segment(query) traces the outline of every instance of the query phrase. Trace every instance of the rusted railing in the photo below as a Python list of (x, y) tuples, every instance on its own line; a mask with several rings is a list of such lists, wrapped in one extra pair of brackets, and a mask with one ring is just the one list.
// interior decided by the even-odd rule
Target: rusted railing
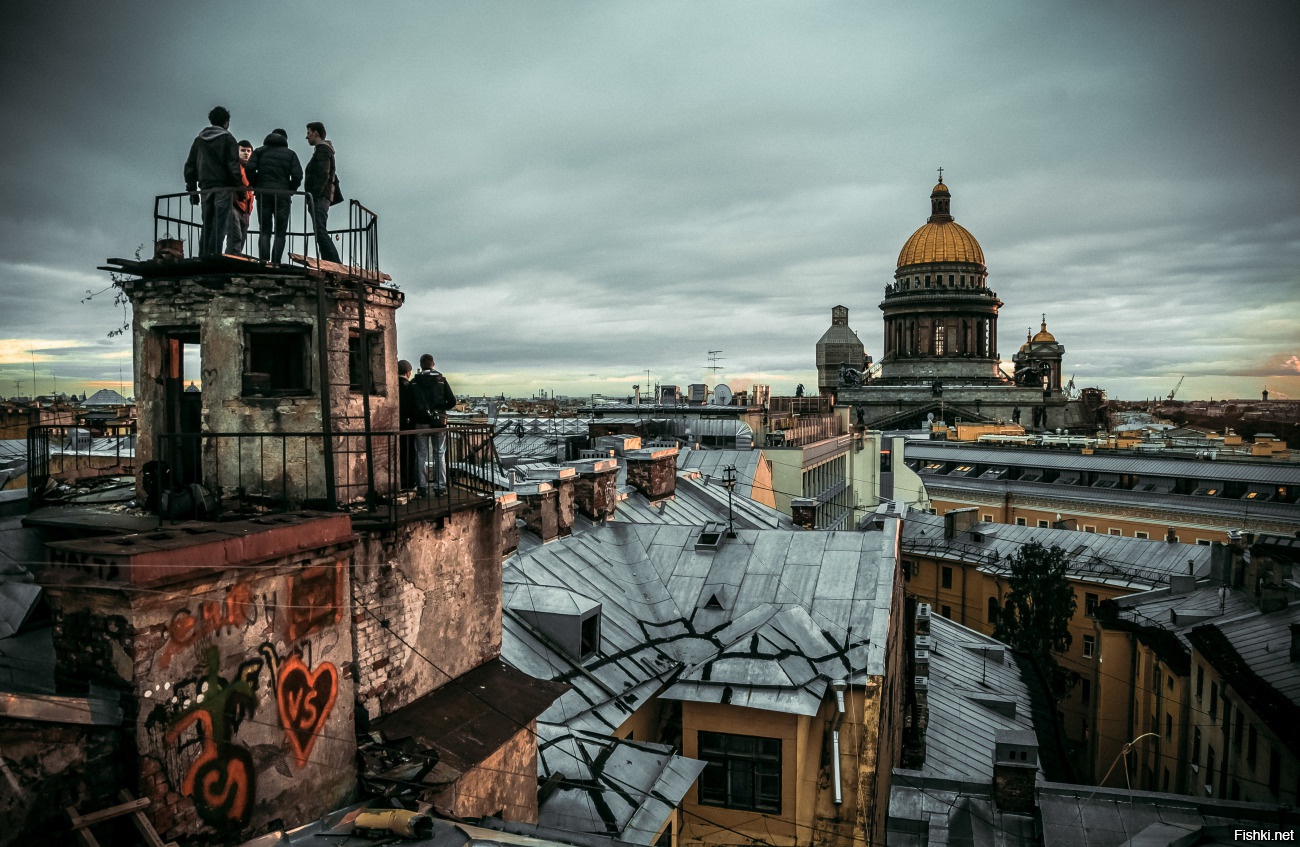
[[(331, 433), (328, 451), (323, 433), (209, 433), (160, 435), (156, 457), (165, 469), (158, 477), (170, 489), (183, 491), (197, 484), (212, 499), (207, 507), (223, 515), (290, 511), (305, 508), (348, 512), (359, 518), (391, 525), (432, 513), (445, 513), (489, 499), (497, 489), (499, 464), (488, 425), (458, 425), (420, 430)], [(436, 488), (435, 449), (439, 439), (446, 441), (446, 488)], [(417, 460), (417, 440), (428, 439), (426, 484), (421, 485)], [(333, 462), (333, 486), (326, 471), (326, 462)], [(193, 496), (184, 506), (198, 505)], [(165, 517), (188, 517), (178, 513)]]
[(133, 424), (128, 433), (108, 436), (96, 436), (87, 428), (69, 424), (30, 426), (27, 435), (27, 487), (29, 499), (34, 504), (45, 498), (50, 482), (72, 483), (80, 479), (103, 476), (117, 476), (135, 473), (135, 433)]
[[(202, 254), (202, 201), (204, 197), (219, 194), (239, 195), (248, 192), (264, 198), (279, 198), (290, 204), (289, 223), (285, 233), (284, 259), (292, 253), (319, 260), (314, 224), (309, 208), (314, 201), (312, 194), (284, 189), (229, 187), (199, 190), (193, 194), (185, 193), (157, 195), (154, 202), (154, 243), (179, 241), (183, 255), (176, 258), (195, 257)], [(347, 203), (347, 225), (327, 230), (337, 243), (341, 263), (353, 273), (378, 272), (377, 214), (355, 200)], [(260, 255), (257, 241), (265, 227), (273, 228), (273, 222), (262, 220), (255, 205), (241, 254), (269, 261), (272, 257)], [(330, 213), (336, 221), (342, 210), (336, 206)]]

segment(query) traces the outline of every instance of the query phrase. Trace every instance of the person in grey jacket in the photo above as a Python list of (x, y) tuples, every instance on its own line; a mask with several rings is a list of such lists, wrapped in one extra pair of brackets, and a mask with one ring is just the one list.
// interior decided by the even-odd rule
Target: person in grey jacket
[[(279, 191), (296, 191), (302, 182), (303, 172), (298, 156), (288, 145), (286, 129), (276, 128), (264, 139), (263, 145), (254, 151), (246, 169), (250, 182), (255, 187), (259, 226), (259, 258), (280, 264), (283, 256), (291, 209), (291, 196)], [(272, 229), (274, 229), (274, 246), (272, 249)]]
[(314, 149), (304, 173), (304, 190), (310, 194), (309, 210), (312, 214), (318, 249), (318, 259), (338, 263), (340, 258), (328, 231), (328, 213), (333, 200), (333, 190), (335, 178), (335, 152), (332, 142), (326, 141), (326, 130), (322, 122), (312, 122), (307, 125), (306, 140)]
[(217, 255), (223, 253), (223, 245), (229, 235), (233, 243), (238, 234), (232, 230), (237, 226), (233, 213), (233, 190), (224, 190), (243, 186), (242, 174), (236, 138), (229, 132), (230, 113), (225, 107), (216, 106), (208, 114), (210, 125), (204, 128), (193, 141), (184, 168), (185, 184), (193, 205), (200, 205), (200, 199), (196, 189), (219, 189), (202, 194), (202, 226), (199, 255)]

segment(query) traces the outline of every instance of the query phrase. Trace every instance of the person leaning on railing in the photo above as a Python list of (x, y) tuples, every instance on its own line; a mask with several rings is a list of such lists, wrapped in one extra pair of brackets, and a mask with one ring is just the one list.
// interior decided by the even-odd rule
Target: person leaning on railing
[[(288, 145), (286, 129), (276, 128), (264, 140), (263, 145), (254, 151), (246, 169), (250, 184), (255, 187), (259, 226), (259, 259), (280, 264), (283, 256), (290, 217), (291, 197), (289, 193), (297, 190), (303, 179), (303, 171), (298, 156)], [(274, 246), (272, 249), (272, 229), (274, 229)]]

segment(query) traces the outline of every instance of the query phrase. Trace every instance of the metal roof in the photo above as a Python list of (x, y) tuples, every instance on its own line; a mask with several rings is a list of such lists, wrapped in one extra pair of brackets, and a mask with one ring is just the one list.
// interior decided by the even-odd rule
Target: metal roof
[[(714, 552), (694, 549), (700, 527), (612, 522), (520, 553), (506, 564), (503, 580), (507, 587), (518, 584), (543, 585), (575, 591), (602, 604), (601, 645), (598, 657), (581, 663), (553, 650), (514, 615), (506, 614), (502, 655), (511, 665), (535, 676), (569, 682), (574, 686), (541, 717), (579, 729), (610, 732), (679, 670), (687, 669), (674, 696), (717, 702), (729, 686), (733, 702), (794, 713), (807, 713), (807, 698), (832, 678), (883, 674), (895, 566), (896, 521), (889, 521), (881, 532), (820, 532), (741, 529)], [(752, 635), (769, 645), (751, 655), (736, 645)], [(776, 654), (778, 644), (801, 651), (800, 657), (786, 662)], [(701, 668), (709, 663), (726, 681), (705, 678)]]
[(678, 470), (693, 470), (708, 478), (722, 481), (725, 476), (725, 469), (729, 466), (734, 466), (736, 482), (734, 492), (736, 496), (751, 497), (755, 478), (760, 462), (764, 460), (761, 450), (743, 449), (701, 449), (679, 448), (677, 459)]
[(555, 829), (611, 836), (636, 844), (650, 844), (706, 766), (706, 762), (675, 755), (671, 746), (613, 738), (605, 734), (576, 731), (560, 725), (538, 722), (539, 779), (562, 778), (555, 789), (540, 802), (538, 825)]
[(1063, 469), (1085, 469), (1095, 472), (1203, 479), (1221, 481), (1261, 482), (1276, 485), (1300, 485), (1300, 464), (1287, 462), (1201, 461), (1179, 457), (1133, 456), (1103, 452), (1087, 455), (1072, 451), (974, 446), (964, 443), (925, 441), (908, 441), (906, 456), (910, 459), (928, 459), (1023, 467)]
[(1107, 535), (1070, 530), (979, 522), (951, 539), (944, 538), (944, 517), (911, 511), (904, 522), (901, 546), (905, 554), (938, 556), (979, 565), (982, 570), (999, 573), (1007, 570), (1002, 562), (1031, 541), (1047, 547), (1060, 546), (1067, 558), (1070, 576), (1074, 579), (1133, 587), (1149, 588), (1167, 583), (1171, 575), (1187, 574), (1190, 570), (1199, 577), (1209, 571), (1211, 547), (1204, 545), (1194, 545)]
[(1001, 479), (959, 478), (922, 474), (921, 478), (929, 492), (955, 491), (989, 493), (1000, 496), (1009, 492), (1077, 503), (1104, 503), (1134, 508), (1161, 508), (1196, 514), (1261, 519), (1268, 518), (1295, 522), (1300, 521), (1300, 505), (1287, 503), (1250, 501), (1231, 498), (1176, 494), (1158, 494), (1114, 488), (1100, 488), (1060, 483), (1048, 483)]
[(1300, 605), (1293, 604), (1282, 610), (1266, 614), (1255, 613), (1228, 620), (1211, 621), (1223, 634), (1252, 673), (1294, 704), (1300, 705), (1300, 673), (1290, 655), (1291, 635), (1290, 626), (1300, 624)]
[(927, 776), (976, 781), (992, 780), (995, 739), (1001, 730), (1034, 731), (1029, 690), (1022, 680), (1019, 667), (1004, 643), (935, 614), (931, 619), (931, 639), (928, 698), (929, 720), (926, 731), (926, 758), (920, 772)]

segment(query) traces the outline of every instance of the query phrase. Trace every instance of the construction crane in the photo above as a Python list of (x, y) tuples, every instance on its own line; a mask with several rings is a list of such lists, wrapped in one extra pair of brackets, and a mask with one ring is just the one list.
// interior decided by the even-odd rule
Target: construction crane
[(1182, 375), (1177, 383), (1169, 393), (1166, 399), (1167, 403), (1173, 401), (1177, 392), (1181, 386), (1186, 376)]

